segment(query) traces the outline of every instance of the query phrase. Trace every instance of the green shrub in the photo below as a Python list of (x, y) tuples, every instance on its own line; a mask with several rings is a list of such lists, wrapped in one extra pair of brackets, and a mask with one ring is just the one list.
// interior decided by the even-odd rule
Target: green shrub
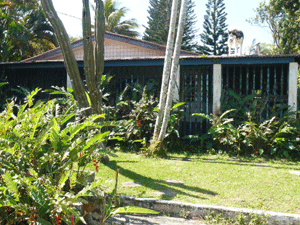
[[(211, 152), (222, 151), (226, 152), (230, 155), (261, 155), (269, 157), (276, 157), (292, 159), (300, 159), (300, 124), (299, 119), (294, 119), (290, 116), (293, 114), (286, 110), (287, 107), (281, 105), (276, 107), (276, 105), (272, 108), (269, 115), (270, 117), (264, 117), (268, 114), (262, 114), (266, 108), (267, 99), (262, 99), (258, 93), (247, 96), (243, 99), (231, 91), (230, 93), (235, 100), (228, 105), (236, 104), (237, 109), (228, 110), (220, 116), (215, 115), (193, 114), (209, 120), (211, 125), (205, 140), (209, 146)], [(279, 117), (282, 113), (283, 117)]]
[[(82, 184), (80, 178), (86, 165), (93, 160), (97, 160), (97, 156), (105, 151), (101, 144), (110, 132), (102, 132), (103, 125), (94, 121), (100, 118), (104, 118), (104, 115), (95, 115), (82, 120), (75, 100), (71, 100), (60, 108), (56, 99), (46, 102), (38, 101), (34, 104), (33, 96), (40, 90), (36, 89), (28, 96), (24, 104), (18, 105), (12, 100), (0, 115), (0, 171), (1, 175), (0, 184), (0, 224), (23, 223), (55, 224), (59, 219), (68, 224), (84, 219), (74, 204), (84, 202), (84, 196), (97, 194), (93, 190), (100, 185), (103, 181)], [(97, 171), (97, 162), (94, 167)]]
[[(123, 138), (123, 141), (115, 143), (123, 150), (136, 151), (134, 152), (143, 151), (149, 146), (152, 137), (157, 116), (157, 110), (158, 100), (154, 98), (152, 85), (142, 88), (137, 83), (130, 92), (132, 99), (131, 99), (125, 94), (131, 87), (127, 86), (117, 101), (116, 106), (109, 109), (110, 119), (114, 118), (115, 122), (117, 122), (116, 126), (112, 127), (112, 134)], [(163, 144), (169, 145), (174, 139), (179, 138), (179, 121), (183, 118), (181, 110), (177, 109), (185, 103), (178, 103), (172, 107), (166, 138)]]

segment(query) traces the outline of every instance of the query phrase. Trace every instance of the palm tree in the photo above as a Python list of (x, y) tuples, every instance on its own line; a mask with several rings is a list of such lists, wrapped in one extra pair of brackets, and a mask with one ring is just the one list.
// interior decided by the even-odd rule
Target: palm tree
[(57, 42), (52, 27), (45, 17), (38, 0), (33, 0), (29, 1), (25, 4), (16, 0), (10, 0), (0, 4), (0, 61), (16, 61), (28, 58), (57, 46)]
[[(139, 26), (137, 22), (134, 18), (126, 20), (122, 20), (123, 16), (124, 17), (128, 10), (126, 7), (122, 7), (119, 9), (117, 9), (117, 1), (113, 0), (105, 0), (104, 3), (105, 26), (106, 31), (107, 31), (132, 37), (136, 37), (140, 35), (137, 31), (133, 30), (139, 27)], [(91, 9), (94, 9), (93, 5)]]

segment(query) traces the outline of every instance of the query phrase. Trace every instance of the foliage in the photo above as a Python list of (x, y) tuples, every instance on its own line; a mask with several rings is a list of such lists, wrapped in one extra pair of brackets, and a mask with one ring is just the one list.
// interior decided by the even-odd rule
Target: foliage
[(156, 116), (155, 109), (157, 102), (152, 95), (148, 95), (146, 92), (146, 86), (142, 92), (142, 96), (140, 100), (135, 99), (131, 100), (121, 101), (117, 104), (118, 109), (117, 114), (122, 115), (122, 119), (120, 125), (116, 127), (115, 131), (119, 136), (124, 137), (124, 145), (130, 147), (131, 150), (139, 151), (141, 147), (141, 142), (145, 144), (149, 142), (152, 136), (155, 123)]
[[(148, 12), (149, 13), (147, 25), (144, 33), (143, 40), (149, 41), (160, 44), (165, 45), (167, 44), (168, 35), (170, 18), (171, 18), (171, 13), (172, 1), (164, 0), (150, 0)], [(195, 29), (196, 19), (196, 15), (194, 10), (195, 4), (193, 0), (188, 0), (187, 11), (187, 16), (184, 31), (182, 45), (182, 49), (191, 51), (196, 49), (196, 45), (195, 40), (197, 29)], [(179, 5), (182, 3), (179, 1)]]
[(258, 8), (254, 10), (256, 12), (256, 16), (248, 20), (252, 25), (256, 25), (261, 27), (265, 27), (269, 28), (272, 34), (273, 38), (273, 43), (277, 49), (275, 53), (284, 54), (295, 54), (299, 53), (300, 47), (299, 38), (300, 28), (299, 22), (300, 14), (300, 4), (298, 0), (291, 0), (287, 1), (277, 0), (271, 0), (269, 3), (261, 2)]
[(1, 78), (3, 77), (0, 77), (0, 112), (4, 109), (6, 101), (8, 94), (7, 96), (8, 89), (6, 87), (8, 84), (9, 83), (4, 81), (6, 80)]
[(222, 214), (218, 214), (214, 212), (209, 212), (209, 216), (205, 216), (205, 221), (207, 221), (211, 224), (226, 225), (267, 225), (268, 223), (267, 217), (265, 216), (259, 216), (256, 214), (251, 214), (248, 216), (246, 216), (242, 214), (237, 215), (234, 219), (230, 218), (225, 219), (223, 215)]
[(1, 5), (0, 14), (0, 61), (4, 62), (11, 61), (19, 61), (51, 49), (58, 45), (51, 25), (47, 22), (38, 0), (28, 1), (11, 0), (6, 2), (7, 4)]
[(225, 11), (225, 5), (224, 0), (208, 0), (208, 2), (206, 5), (207, 9), (204, 18), (203, 31), (200, 36), (201, 38), (202, 45), (198, 47), (198, 52), (201, 54), (220, 55), (229, 53), (228, 52), (227, 44), (228, 36), (226, 20), (227, 14)]
[[(116, 144), (124, 150), (129, 149), (129, 151), (144, 152), (149, 144), (153, 134), (157, 112), (157, 106), (158, 102), (154, 95), (156, 88), (156, 84), (153, 82), (149, 82), (146, 86), (142, 87), (137, 83), (132, 86), (134, 87), (127, 86), (117, 100), (112, 100), (116, 102), (115, 107), (109, 106), (104, 106), (105, 110), (109, 116), (106, 118), (110, 121), (115, 121), (116, 126), (112, 127), (112, 131), (111, 135), (116, 135), (123, 138), (121, 142), (112, 141), (111, 144)], [(165, 141), (167, 143), (179, 136), (179, 121), (183, 118), (181, 110), (177, 109), (184, 103), (180, 103), (173, 106), (171, 115), (169, 119), (169, 124)], [(104, 95), (108, 98), (110, 96)]]
[(264, 117), (263, 111), (264, 112), (267, 99), (262, 99), (256, 94), (249, 95), (244, 98), (237, 96), (234, 92), (230, 93), (235, 97), (233, 101), (228, 101), (227, 109), (231, 107), (235, 109), (225, 111), (221, 116), (215, 115), (194, 114), (210, 121), (211, 126), (208, 132), (209, 136), (207, 142), (211, 145), (212, 143), (211, 152), (224, 151), (232, 155), (263, 155), (269, 157), (281, 157), (291, 159), (300, 158), (300, 135), (299, 128), (300, 124), (298, 120), (293, 119), (288, 111), (283, 114), (283, 117), (280, 117), (281, 112), (278, 108), (274, 107), (270, 117)]
[[(139, 26), (136, 20), (137, 19), (131, 18), (133, 19), (122, 20), (123, 17), (125, 17), (126, 13), (129, 10), (125, 7), (121, 7), (120, 9), (117, 9), (117, 1), (115, 0), (105, 0), (104, 3), (105, 26), (105, 28), (106, 32), (107, 31), (132, 37), (136, 37), (140, 35), (139, 34), (136, 30)], [(92, 4), (92, 8), (94, 8), (93, 6)]]
[[(276, 98), (272, 100), (268, 97), (262, 95), (260, 91), (257, 91), (249, 95), (245, 96), (241, 96), (232, 90), (230, 88), (227, 92), (223, 92), (221, 99), (222, 104), (221, 105), (221, 111), (224, 112), (231, 109), (236, 109), (230, 115), (235, 118), (235, 124), (240, 125), (243, 121), (247, 121), (248, 117), (247, 113), (250, 112), (252, 119), (257, 123), (263, 122), (265, 120), (269, 119), (273, 117), (282, 117), (285, 112), (288, 116), (287, 110), (288, 112), (288, 106), (284, 104), (280, 104), (276, 102)], [(272, 108), (270, 106), (272, 102)]]
[[(92, 191), (104, 181), (93, 182), (88, 184), (83, 184), (81, 179), (85, 166), (105, 150), (99, 148), (99, 144), (104, 141), (109, 132), (102, 132), (103, 125), (94, 122), (99, 118), (103, 119), (104, 115), (94, 115), (82, 121), (80, 116), (82, 112), (78, 109), (75, 99), (71, 103), (64, 105), (60, 108), (56, 99), (46, 102), (37, 101), (34, 105), (34, 96), (39, 90), (37, 89), (27, 96), (26, 104), (18, 105), (13, 101), (9, 102), (0, 116), (1, 131), (0, 136), (0, 160), (1, 180), (0, 197), (1, 223), (21, 222), (50, 224), (54, 224), (60, 219), (69, 224), (74, 220), (83, 220), (83, 216), (75, 206), (75, 203), (86, 203), (83, 197), (97, 194)], [(78, 185), (84, 185), (83, 188), (78, 189)]]

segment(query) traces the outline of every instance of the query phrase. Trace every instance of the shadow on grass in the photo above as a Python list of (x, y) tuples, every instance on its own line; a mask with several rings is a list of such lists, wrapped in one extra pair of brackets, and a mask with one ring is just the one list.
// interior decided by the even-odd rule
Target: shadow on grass
[(215, 159), (217, 160), (211, 159), (203, 159), (199, 162), (203, 163), (218, 164), (222, 164), (240, 166), (244, 166), (259, 167), (263, 167), (275, 169), (296, 169), (300, 170), (300, 166), (293, 163), (288, 162), (284, 165), (281, 164), (280, 166), (276, 165), (276, 163), (272, 164), (268, 163), (271, 161), (254, 161), (238, 160), (240, 159), (234, 160), (230, 160), (226, 161), (222, 160)]
[[(172, 183), (162, 180), (155, 179), (141, 175), (137, 173), (119, 166), (117, 166), (117, 162), (115, 161), (110, 161), (109, 163), (103, 164), (113, 170), (117, 171), (117, 167), (119, 170), (119, 174), (120, 174), (136, 182), (138, 182), (143, 186), (160, 192), (164, 192), (169, 191), (174, 192), (174, 196), (166, 194), (162, 196), (163, 199), (172, 200), (176, 195), (177, 194), (188, 196), (195, 198), (207, 199), (207, 198), (185, 192), (184, 190), (195, 192), (213, 196), (217, 195), (217, 193), (212, 191), (196, 187), (188, 186), (182, 183)], [(179, 189), (183, 189), (183, 190), (179, 190)]]

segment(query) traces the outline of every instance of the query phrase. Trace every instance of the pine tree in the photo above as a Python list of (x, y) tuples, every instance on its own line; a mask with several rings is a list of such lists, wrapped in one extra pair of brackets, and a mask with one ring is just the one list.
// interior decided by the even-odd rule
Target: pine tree
[[(164, 45), (167, 43), (169, 26), (171, 14), (172, 0), (150, 0), (150, 5), (148, 11), (149, 14), (148, 19), (148, 24), (146, 28), (144, 33), (143, 40), (145, 40)], [(183, 36), (182, 49), (187, 50), (195, 50), (196, 46), (195, 39), (197, 30), (195, 28), (196, 19), (196, 15), (194, 11), (195, 4), (193, 0), (188, 0), (187, 7), (187, 18), (185, 23), (184, 32)], [(181, 4), (181, 1), (178, 2)]]
[(206, 13), (204, 17), (203, 31), (200, 35), (200, 40), (204, 44), (198, 47), (198, 52), (202, 54), (217, 55), (228, 54), (228, 49), (227, 44), (228, 36), (226, 20), (227, 13), (225, 11), (225, 5), (224, 0), (208, 0)]

